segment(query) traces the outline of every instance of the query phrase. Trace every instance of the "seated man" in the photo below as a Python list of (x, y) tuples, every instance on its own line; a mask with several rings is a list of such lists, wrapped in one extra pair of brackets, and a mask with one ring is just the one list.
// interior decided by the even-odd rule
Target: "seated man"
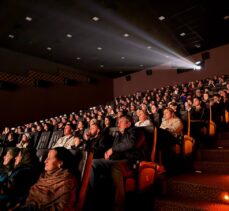
[(132, 118), (129, 116), (121, 116), (118, 122), (118, 126), (119, 132), (115, 138), (112, 147), (105, 152), (104, 158), (100, 159), (94, 159), (92, 165), (91, 173), (90, 178), (90, 183), (93, 191), (97, 194), (97, 185), (98, 180), (101, 176), (111, 176), (112, 181), (114, 188), (115, 195), (114, 204), (116, 210), (123, 210), (124, 206), (125, 194), (123, 177), (132, 169), (133, 163), (137, 160), (143, 160), (143, 154), (140, 149), (141, 148), (136, 148), (137, 136), (137, 132), (135, 127), (131, 127), (132, 123)]
[(52, 148), (60, 147), (64, 147), (68, 149), (72, 149), (71, 148), (75, 143), (74, 137), (72, 133), (73, 131), (72, 125), (68, 123), (67, 123), (64, 128), (64, 136), (58, 139), (58, 140), (54, 146)]

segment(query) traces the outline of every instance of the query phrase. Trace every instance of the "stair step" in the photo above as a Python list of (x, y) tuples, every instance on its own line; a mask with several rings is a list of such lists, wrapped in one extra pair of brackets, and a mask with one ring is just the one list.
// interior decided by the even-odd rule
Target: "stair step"
[(220, 139), (216, 141), (216, 146), (225, 147), (229, 147), (229, 139)]
[(204, 201), (220, 203), (226, 203), (224, 199), (223, 198), (223, 194), (228, 193), (229, 187), (229, 175), (206, 174), (186, 174), (188, 175), (177, 176), (168, 180), (165, 186), (165, 193), (169, 196), (174, 196), (186, 199), (193, 199), (198, 200), (200, 199)]
[(218, 203), (210, 203), (205, 201), (193, 200), (186, 200), (179, 198), (173, 198), (175, 199), (169, 198), (165, 198), (163, 199), (156, 199), (154, 209), (154, 211), (228, 211), (229, 209), (229, 205), (222, 204)]
[(229, 149), (223, 149), (225, 148), (219, 149), (220, 148), (216, 149), (204, 149), (200, 150), (200, 158), (202, 161), (206, 161), (221, 162), (229, 162)]
[(195, 170), (201, 171), (201, 173), (206, 173), (223, 174), (229, 174), (229, 162), (217, 162), (201, 161), (197, 161), (199, 162), (195, 162), (194, 167)]

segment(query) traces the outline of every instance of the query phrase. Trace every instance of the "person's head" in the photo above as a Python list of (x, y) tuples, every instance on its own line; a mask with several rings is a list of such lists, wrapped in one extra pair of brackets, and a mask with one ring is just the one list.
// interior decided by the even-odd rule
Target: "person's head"
[(96, 124), (92, 124), (94, 125), (91, 125), (89, 129), (90, 133), (90, 137), (97, 137), (100, 132), (100, 129), (98, 125)]
[(105, 117), (104, 121), (105, 127), (107, 127), (111, 126), (112, 123), (110, 122), (112, 121), (110, 116), (106, 116), (108, 117)]
[(71, 135), (72, 133), (72, 125), (70, 124), (66, 124), (64, 128), (64, 135), (66, 136), (67, 135)]
[(16, 155), (17, 156), (19, 149), (17, 148), (10, 148), (7, 152), (3, 158), (3, 165), (6, 166), (11, 166), (9, 165), (14, 164), (15, 160)]
[(197, 97), (196, 96), (193, 100), (193, 106), (197, 107), (201, 106), (201, 99)]
[(139, 110), (138, 114), (139, 120), (139, 121), (144, 122), (147, 118), (148, 120), (148, 116), (145, 110)]
[(93, 117), (90, 121), (90, 126), (96, 124), (97, 122), (98, 121), (94, 118)]
[(29, 141), (31, 137), (29, 133), (24, 133), (22, 136), (22, 137), (21, 141), (24, 142), (29, 142)]
[(69, 169), (71, 165), (72, 159), (72, 155), (70, 151), (63, 147), (58, 147), (50, 150), (46, 159), (44, 162), (45, 164), (45, 171), (47, 172), (51, 172), (55, 171), (59, 169)]
[(15, 138), (15, 134), (12, 132), (10, 132), (7, 136), (7, 140), (9, 141), (13, 141)]
[(204, 93), (203, 95), (203, 99), (204, 101), (208, 101), (209, 99), (209, 94), (208, 93)]
[(133, 121), (132, 119), (133, 118), (128, 115), (124, 115), (126, 116), (121, 116), (118, 120), (118, 126), (119, 132), (123, 133), (125, 129), (130, 127), (131, 126)]
[(214, 102), (219, 103), (220, 101), (220, 95), (218, 94), (214, 95), (213, 98)]
[(81, 129), (80, 130), (84, 129), (84, 125), (83, 121), (79, 120), (81, 121), (78, 121), (77, 129)]
[(31, 154), (29, 150), (25, 148), (23, 148), (19, 150), (19, 152), (15, 158), (15, 161), (14, 166), (17, 167), (27, 166), (31, 167), (33, 165), (32, 160)]
[(157, 113), (158, 108), (157, 107), (156, 105), (151, 105), (151, 112), (154, 113), (152, 114)]
[(169, 120), (173, 118), (174, 118), (174, 110), (172, 108), (166, 107), (168, 108), (165, 108), (163, 112), (163, 116), (164, 120)]

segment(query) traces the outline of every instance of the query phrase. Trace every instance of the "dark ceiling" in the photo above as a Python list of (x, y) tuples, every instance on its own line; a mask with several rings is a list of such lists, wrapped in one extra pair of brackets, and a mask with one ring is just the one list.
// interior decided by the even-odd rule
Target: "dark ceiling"
[[(161, 63), (166, 62), (170, 55), (175, 55), (175, 52), (181, 56), (185, 56), (213, 48), (224, 44), (229, 43), (229, 13), (228, 0), (117, 0), (0, 0), (0, 47), (9, 49), (42, 58), (79, 69), (85, 71), (109, 77), (116, 77), (128, 74), (140, 70), (149, 68)], [(91, 19), (96, 16), (100, 19), (97, 21)], [(165, 20), (159, 20), (159, 16), (164, 16)], [(27, 18), (33, 18), (30, 22)], [(125, 33), (130, 36), (124, 37)]]

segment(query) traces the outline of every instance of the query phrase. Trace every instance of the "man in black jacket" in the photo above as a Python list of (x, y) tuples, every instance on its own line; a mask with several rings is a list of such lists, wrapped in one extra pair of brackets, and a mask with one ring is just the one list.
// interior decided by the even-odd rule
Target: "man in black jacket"
[(125, 177), (132, 169), (133, 164), (136, 160), (140, 160), (144, 157), (141, 149), (136, 147), (138, 139), (136, 128), (132, 127), (132, 118), (129, 116), (121, 116), (118, 121), (118, 132), (115, 137), (112, 147), (105, 152), (103, 159), (94, 159), (92, 164), (92, 168), (90, 178), (90, 184), (93, 190), (93, 191), (97, 192), (97, 188), (98, 181), (102, 176), (106, 178), (111, 177), (112, 181), (112, 184), (114, 188), (114, 210), (123, 210), (124, 208), (125, 193), (123, 177)]

